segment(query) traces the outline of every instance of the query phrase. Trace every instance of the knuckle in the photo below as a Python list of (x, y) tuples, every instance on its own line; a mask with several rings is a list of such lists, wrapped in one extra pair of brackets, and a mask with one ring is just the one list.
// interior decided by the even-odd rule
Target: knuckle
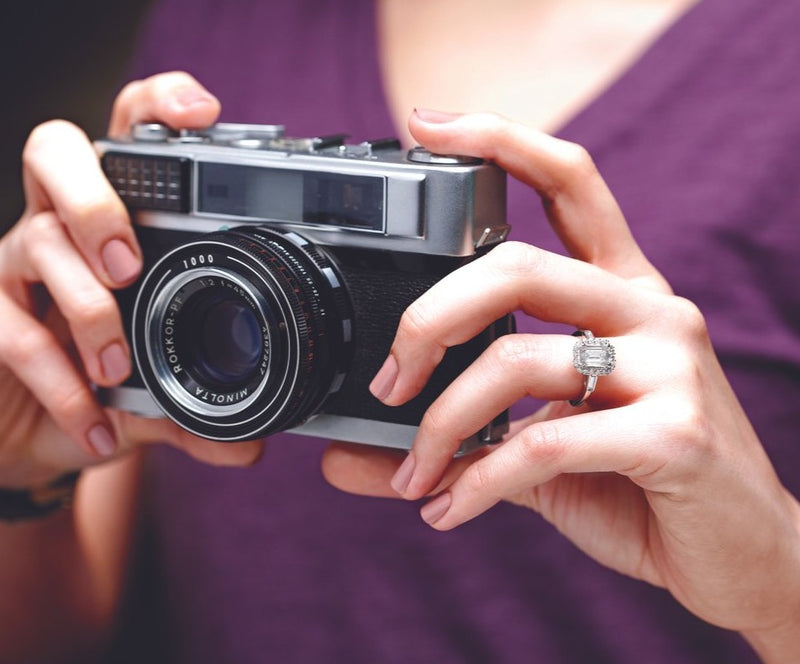
[[(113, 105), (112, 118), (126, 119), (130, 122), (134, 122), (150, 120), (161, 121), (169, 121), (168, 114), (163, 105), (163, 101), (178, 90), (190, 87), (202, 87), (194, 76), (185, 71), (179, 70), (174, 70), (153, 75), (149, 77), (129, 82), (118, 94)], [(117, 131), (128, 131), (128, 127), (117, 127)]]
[(483, 125), (494, 131), (503, 131), (509, 126), (509, 121), (497, 112), (489, 111), (482, 111), (474, 114), (474, 117), (479, 119)]
[(80, 197), (75, 197), (71, 203), (71, 208), (68, 212), (66, 222), (77, 230), (88, 229), (107, 228), (112, 221), (125, 218), (125, 210), (121, 202), (110, 189), (104, 190), (85, 191)]
[(51, 335), (43, 328), (36, 326), (13, 338), (8, 335), (0, 335), (0, 351), (10, 366), (23, 366), (37, 361), (42, 355), (46, 353), (54, 346), (55, 342)]
[(533, 339), (526, 335), (511, 334), (503, 336), (492, 342), (486, 353), (493, 362), (503, 369), (520, 366), (528, 367), (536, 363), (539, 356), (539, 348)]
[(673, 305), (672, 314), (675, 321), (688, 339), (696, 342), (705, 341), (708, 337), (708, 332), (705, 319), (701, 311), (694, 303), (687, 299), (682, 297), (673, 297)]
[(441, 399), (438, 399), (428, 408), (424, 415), (420, 424), (420, 428), (435, 437), (440, 437), (442, 432), (453, 433), (453, 420), (450, 414), (450, 409), (443, 403)]
[(43, 246), (52, 236), (62, 233), (60, 223), (53, 213), (39, 213), (31, 216), (27, 219), (22, 232), (22, 243), (28, 253), (34, 253), (36, 249)]
[(588, 180), (599, 176), (594, 160), (586, 148), (579, 144), (567, 141), (560, 141), (557, 156), (557, 175), (550, 184), (551, 189), (546, 196), (552, 200), (573, 186), (574, 183), (582, 183)]
[(143, 84), (141, 78), (127, 82), (117, 95), (117, 103), (124, 103), (137, 95)]
[(145, 78), (132, 81), (125, 85), (117, 97), (116, 104), (121, 107), (134, 105), (141, 101), (152, 101), (156, 99), (162, 94), (171, 90), (191, 86), (201, 86), (196, 78), (186, 71), (180, 70), (171, 70), (173, 71), (162, 72)]
[(471, 494), (484, 496), (494, 494), (494, 488), (497, 483), (497, 473), (493, 469), (492, 465), (482, 459), (471, 465), (467, 471), (466, 480), (466, 487)]
[(38, 267), (47, 258), (47, 250), (53, 244), (51, 243), (64, 233), (60, 222), (53, 213), (40, 213), (28, 217), (20, 230), (19, 242), (25, 256), (29, 258), (32, 264)]
[(109, 293), (99, 288), (74, 292), (71, 300), (63, 305), (63, 314), (72, 325), (80, 329), (104, 329), (110, 322), (115, 320), (117, 315), (116, 302)]
[(196, 78), (186, 71), (182, 70), (174, 70), (158, 74), (146, 79), (145, 83), (150, 84), (154, 87), (162, 88), (172, 88), (190, 86), (198, 86), (200, 85)]
[[(474, 114), (476, 120), (486, 133), (487, 138), (490, 146), (497, 146), (507, 143), (512, 133), (512, 125), (508, 119), (498, 113), (492, 112), (483, 112)], [(496, 156), (493, 151), (490, 156)]]
[(88, 413), (94, 409), (94, 403), (87, 386), (81, 382), (77, 381), (67, 381), (61, 385), (53, 402), (57, 411), (54, 415), (61, 421), (63, 425), (71, 429), (86, 418)]
[(703, 446), (709, 440), (707, 424), (706, 420), (701, 411), (691, 400), (682, 400), (682, 405), (675, 407), (672, 427), (673, 435), (676, 440), (686, 442), (691, 448), (696, 449), (700, 446)]
[(428, 307), (422, 302), (418, 300), (407, 307), (401, 317), (398, 327), (398, 337), (409, 340), (424, 339), (429, 335), (433, 327), (432, 322), (432, 317)]
[(574, 176), (591, 176), (597, 174), (597, 169), (591, 155), (585, 147), (579, 144), (567, 141), (562, 146), (562, 166), (564, 170)]
[(531, 273), (536, 273), (542, 270), (547, 260), (545, 252), (531, 245), (516, 241), (509, 241), (501, 243), (486, 256), (491, 258), (495, 266), (507, 276), (512, 277), (530, 277)]
[[(147, 89), (147, 98), (154, 111), (166, 120), (172, 118), (171, 122), (178, 122), (178, 118), (173, 118), (174, 107), (167, 105), (170, 100), (189, 89), (206, 92), (205, 87), (200, 84), (194, 76), (184, 71), (171, 71), (151, 78), (146, 81)], [(212, 95), (208, 99), (214, 99)]]
[(31, 131), (24, 146), (22, 156), (23, 164), (30, 165), (39, 160), (41, 156), (49, 147), (53, 142), (58, 140), (65, 135), (77, 133), (84, 137), (83, 131), (74, 124), (66, 120), (60, 119), (53, 119), (40, 124)]
[(706, 416), (698, 404), (693, 400), (685, 398), (675, 399), (668, 410), (669, 416), (668, 420), (661, 423), (661, 429), (664, 433), (664, 439), (669, 451), (669, 456), (685, 474), (691, 475), (694, 469), (700, 469), (709, 467), (708, 460), (715, 452), (713, 431)]
[(137, 98), (141, 90), (144, 81), (138, 79), (129, 82), (123, 87), (117, 95), (112, 108), (112, 115), (116, 115), (122, 112), (123, 109), (131, 105), (133, 101)]
[(520, 434), (518, 449), (519, 463), (524, 467), (538, 467), (557, 468), (563, 459), (565, 452), (565, 444), (559, 428), (554, 422), (547, 421), (538, 423), (528, 428)]
[[(664, 405), (672, 404), (672, 398), (677, 402), (673, 405), (680, 413), (685, 413), (687, 407), (693, 400), (702, 404), (705, 400), (705, 381), (704, 370), (693, 352), (687, 352), (688, 348), (679, 338), (668, 342), (660, 341), (656, 344), (648, 343), (648, 353), (653, 354), (660, 353), (660, 360), (647, 370), (649, 378), (653, 385), (664, 398), (671, 400)], [(668, 426), (670, 422), (664, 422), (663, 426)]]

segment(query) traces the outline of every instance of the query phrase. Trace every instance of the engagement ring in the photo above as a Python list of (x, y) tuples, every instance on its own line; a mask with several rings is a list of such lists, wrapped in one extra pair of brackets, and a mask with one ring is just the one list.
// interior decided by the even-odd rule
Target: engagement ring
[(594, 391), (597, 383), (598, 376), (611, 374), (615, 367), (615, 349), (607, 339), (595, 338), (592, 332), (588, 330), (578, 330), (574, 334), (581, 337), (575, 344), (573, 350), (573, 364), (576, 370), (584, 376), (584, 385), (582, 394), (579, 398), (569, 400), (570, 405), (578, 407), (583, 404)]

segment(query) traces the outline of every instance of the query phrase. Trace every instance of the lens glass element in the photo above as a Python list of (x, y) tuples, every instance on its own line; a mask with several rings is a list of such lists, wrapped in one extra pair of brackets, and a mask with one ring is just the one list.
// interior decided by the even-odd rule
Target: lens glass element
[(194, 331), (189, 348), (193, 360), (192, 365), (214, 382), (225, 385), (239, 383), (247, 379), (259, 365), (264, 344), (258, 319), (253, 311), (233, 293), (220, 293), (212, 297), (203, 298), (192, 310), (186, 323), (188, 328)]

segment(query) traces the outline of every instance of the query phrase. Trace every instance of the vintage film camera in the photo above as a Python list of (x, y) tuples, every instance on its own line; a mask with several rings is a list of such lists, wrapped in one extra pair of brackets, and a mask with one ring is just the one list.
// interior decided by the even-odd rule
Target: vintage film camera
[[(513, 330), (513, 318), (507, 315), (470, 342), (449, 350), (422, 394), (396, 409), (382, 405), (367, 389), (389, 351), (399, 319), (406, 307), (442, 277), (505, 239), (505, 173), (497, 167), (474, 158), (434, 155), (420, 148), (404, 151), (395, 139), (346, 144), (343, 137), (287, 138), (281, 125), (217, 124), (205, 130), (175, 132), (160, 124), (136, 125), (128, 138), (96, 141), (104, 172), (129, 209), (144, 256), (143, 277), (117, 295), (135, 359), (134, 375), (120, 387), (100, 392), (105, 404), (147, 416), (167, 416), (196, 435), (219, 441), (243, 441), (282, 431), (409, 449), (423, 413), (438, 394), (497, 337)], [(499, 439), (508, 427), (505, 412), (463, 444), (461, 453)]]

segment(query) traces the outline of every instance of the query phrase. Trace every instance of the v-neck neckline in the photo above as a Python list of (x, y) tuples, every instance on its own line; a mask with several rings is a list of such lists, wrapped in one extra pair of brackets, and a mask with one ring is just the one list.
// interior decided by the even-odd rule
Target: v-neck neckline
[[(674, 82), (680, 79), (706, 57), (710, 57), (719, 40), (724, 39), (734, 27), (741, 24), (743, 14), (756, 11), (753, 0), (701, 0), (680, 16), (658, 36), (639, 58), (596, 98), (564, 124), (554, 135), (597, 149), (616, 141), (638, 118), (656, 108), (665, 94), (669, 94)], [(709, 32), (715, 37), (709, 41)]]

